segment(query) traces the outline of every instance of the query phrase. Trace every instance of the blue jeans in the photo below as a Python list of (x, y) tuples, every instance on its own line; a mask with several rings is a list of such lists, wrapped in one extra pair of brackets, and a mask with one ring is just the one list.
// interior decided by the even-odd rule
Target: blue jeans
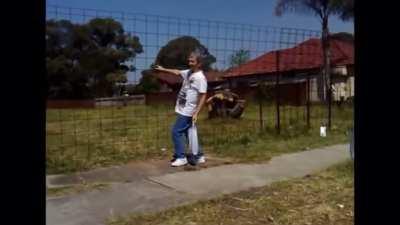
[[(176, 122), (175, 123), (172, 129), (172, 137), (174, 145), (175, 152), (173, 157), (176, 158), (185, 158), (185, 145), (187, 142), (188, 133), (188, 129), (192, 126), (192, 117), (182, 116), (184, 115), (177, 114)], [(197, 156), (198, 157), (202, 156), (203, 154), (199, 145), (199, 152)], [(186, 143), (183, 139), (183, 136), (187, 137), (186, 138)]]

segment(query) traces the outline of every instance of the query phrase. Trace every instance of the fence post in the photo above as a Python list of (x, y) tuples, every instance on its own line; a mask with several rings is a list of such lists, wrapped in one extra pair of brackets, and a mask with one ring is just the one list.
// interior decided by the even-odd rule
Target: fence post
[(280, 70), (280, 50), (276, 51), (276, 66), (277, 70), (276, 75), (276, 83), (275, 87), (276, 91), (276, 108), (277, 118), (276, 125), (277, 133), (280, 134), (280, 86), (279, 82)]
[(310, 128), (310, 94), (311, 90), (310, 85), (310, 76), (308, 73), (307, 78), (307, 92), (306, 96), (307, 100), (306, 106), (307, 120), (307, 127)]
[(263, 115), (262, 102), (262, 98), (259, 98), (259, 113), (260, 129), (261, 133), (263, 130), (264, 125), (263, 122)]
[(329, 82), (328, 95), (329, 93), (328, 98), (328, 129), (332, 128), (331, 127), (332, 111), (332, 81), (331, 72), (329, 72)]

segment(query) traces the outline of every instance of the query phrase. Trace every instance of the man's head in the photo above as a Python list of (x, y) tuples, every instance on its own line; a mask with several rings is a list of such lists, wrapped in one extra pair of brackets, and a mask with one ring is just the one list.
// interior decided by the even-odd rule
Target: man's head
[(198, 48), (197, 48), (189, 55), (188, 59), (188, 63), (189, 67), (193, 70), (198, 70), (202, 69), (204, 61), (206, 57), (206, 56), (202, 50)]

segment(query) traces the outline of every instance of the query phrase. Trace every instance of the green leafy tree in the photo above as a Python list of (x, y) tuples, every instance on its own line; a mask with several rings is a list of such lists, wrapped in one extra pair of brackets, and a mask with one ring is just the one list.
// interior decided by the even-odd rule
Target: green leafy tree
[(203, 45), (196, 38), (189, 36), (184, 36), (177, 38), (170, 41), (163, 47), (160, 50), (156, 58), (155, 63), (163, 66), (169, 68), (184, 69), (188, 69), (187, 61), (189, 54), (197, 48), (203, 49), (207, 56), (203, 65), (203, 70), (207, 71), (211, 68), (211, 64), (216, 62), (216, 58), (210, 54), (207, 48)]
[(241, 49), (231, 55), (230, 58), (230, 65), (231, 67), (235, 67), (240, 65), (248, 61), (249, 61), (250, 57), (250, 51), (248, 50)]
[(157, 79), (148, 71), (147, 72), (143, 71), (142, 74), (142, 76), (140, 80), (138, 85), (136, 86), (135, 91), (137, 93), (145, 94), (159, 91), (161, 87), (161, 86)]
[[(206, 71), (212, 70), (211, 65), (212, 63), (216, 62), (216, 58), (210, 54), (207, 48), (203, 45), (196, 38), (189, 36), (184, 36), (177, 38), (170, 41), (164, 46), (161, 48), (156, 57), (154, 64), (157, 64), (167, 68), (184, 69), (189, 69), (187, 60), (191, 52), (198, 48), (203, 50), (206, 56), (203, 65), (203, 70)], [(151, 68), (146, 70), (142, 71), (142, 77), (139, 82), (135, 89), (135, 93), (146, 93), (155, 92), (159, 90), (161, 86), (157, 79), (151, 74), (154, 72)]]
[(47, 73), (49, 91), (48, 94), (49, 98), (76, 98), (99, 97), (111, 96), (115, 92), (115, 88), (118, 83), (125, 83), (127, 80), (126, 73), (135, 69), (133, 66), (127, 66), (127, 63), (139, 54), (144, 51), (138, 37), (125, 32), (121, 24), (113, 19), (95, 18), (84, 24), (74, 24), (66, 20), (50, 20), (46, 22), (46, 51)]

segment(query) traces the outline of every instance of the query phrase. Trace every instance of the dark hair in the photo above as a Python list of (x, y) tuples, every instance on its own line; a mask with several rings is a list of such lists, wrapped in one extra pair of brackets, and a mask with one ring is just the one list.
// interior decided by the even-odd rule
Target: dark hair
[(205, 60), (207, 59), (208, 55), (205, 49), (200, 47), (198, 47), (193, 51), (190, 53), (192, 54), (196, 57), (197, 61), (203, 65), (204, 65)]

